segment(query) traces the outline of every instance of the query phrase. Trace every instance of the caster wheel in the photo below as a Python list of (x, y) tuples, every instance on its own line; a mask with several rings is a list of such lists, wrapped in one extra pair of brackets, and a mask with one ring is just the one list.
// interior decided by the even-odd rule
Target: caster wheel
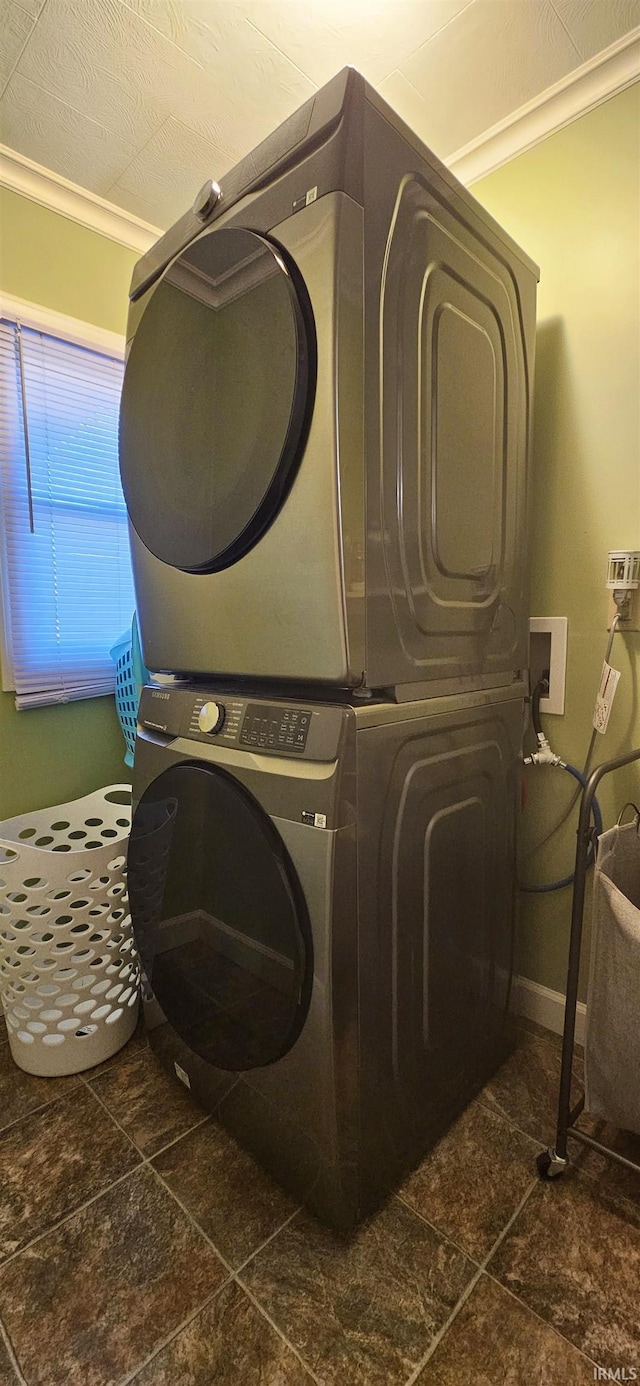
[(536, 1159), (537, 1170), (539, 1177), (542, 1181), (550, 1182), (556, 1179), (563, 1173), (567, 1166), (567, 1161), (562, 1159), (549, 1150), (545, 1150), (538, 1155)]

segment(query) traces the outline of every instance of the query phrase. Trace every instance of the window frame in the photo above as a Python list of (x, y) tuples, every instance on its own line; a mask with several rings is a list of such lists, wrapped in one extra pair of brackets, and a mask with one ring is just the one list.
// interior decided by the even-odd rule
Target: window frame
[[(9, 294), (0, 289), (0, 317), (75, 345), (124, 361), (126, 352), (126, 336)], [(11, 639), (12, 617), (10, 609), (6, 535), (3, 507), (0, 503), (0, 609), (2, 618), (0, 622), (0, 686), (3, 692), (16, 693)]]

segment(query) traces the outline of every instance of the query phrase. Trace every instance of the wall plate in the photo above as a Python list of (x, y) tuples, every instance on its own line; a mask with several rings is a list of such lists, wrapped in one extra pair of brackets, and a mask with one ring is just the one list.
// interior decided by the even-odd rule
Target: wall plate
[(529, 661), (532, 690), (545, 668), (549, 668), (549, 696), (540, 700), (540, 712), (558, 715), (564, 715), (566, 670), (568, 621), (566, 617), (530, 617), (530, 652)]

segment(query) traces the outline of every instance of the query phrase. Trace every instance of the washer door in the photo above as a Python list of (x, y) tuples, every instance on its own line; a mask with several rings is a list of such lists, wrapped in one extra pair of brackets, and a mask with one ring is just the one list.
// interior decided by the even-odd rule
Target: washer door
[(134, 336), (125, 372), (120, 415), (120, 462), (123, 488), (131, 521), (146, 547), (165, 563), (189, 572), (211, 572), (230, 566), (255, 545), (275, 517), (291, 485), (304, 448), (315, 388), (315, 342), (310, 304), (303, 283), (276, 246), (259, 234), (237, 228), (223, 228), (205, 233), (174, 261), (150, 296)]
[(186, 762), (169, 769), (152, 782), (141, 798), (133, 818), (128, 859), (129, 898), (136, 941), (150, 986), (168, 1022), (190, 1049), (219, 1069), (241, 1071), (273, 1063), (289, 1050), (299, 1033), (308, 1009), (313, 971), (311, 933), (303, 897), (292, 863), (274, 826), (250, 795), (222, 770)]

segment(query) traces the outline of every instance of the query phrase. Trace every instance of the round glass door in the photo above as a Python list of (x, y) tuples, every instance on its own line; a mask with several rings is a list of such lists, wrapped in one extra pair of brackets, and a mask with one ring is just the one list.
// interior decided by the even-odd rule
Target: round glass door
[(220, 1069), (242, 1071), (273, 1063), (292, 1047), (307, 1013), (313, 968), (311, 934), (302, 893), (283, 844), (271, 822), (244, 789), (220, 769), (184, 763), (163, 772), (144, 792), (133, 817), (128, 858), (128, 888), (135, 938), (149, 983), (167, 1020), (189, 1048)]
[(303, 284), (297, 283), (281, 252), (264, 237), (244, 229), (223, 228), (203, 234), (174, 261), (150, 296), (135, 333), (125, 371), (120, 413), (120, 462), (123, 488), (132, 524), (147, 548), (165, 563), (189, 572), (212, 572), (231, 565), (257, 542), (277, 513), (293, 481), (305, 442), (315, 383), (314, 337), (311, 310)]

